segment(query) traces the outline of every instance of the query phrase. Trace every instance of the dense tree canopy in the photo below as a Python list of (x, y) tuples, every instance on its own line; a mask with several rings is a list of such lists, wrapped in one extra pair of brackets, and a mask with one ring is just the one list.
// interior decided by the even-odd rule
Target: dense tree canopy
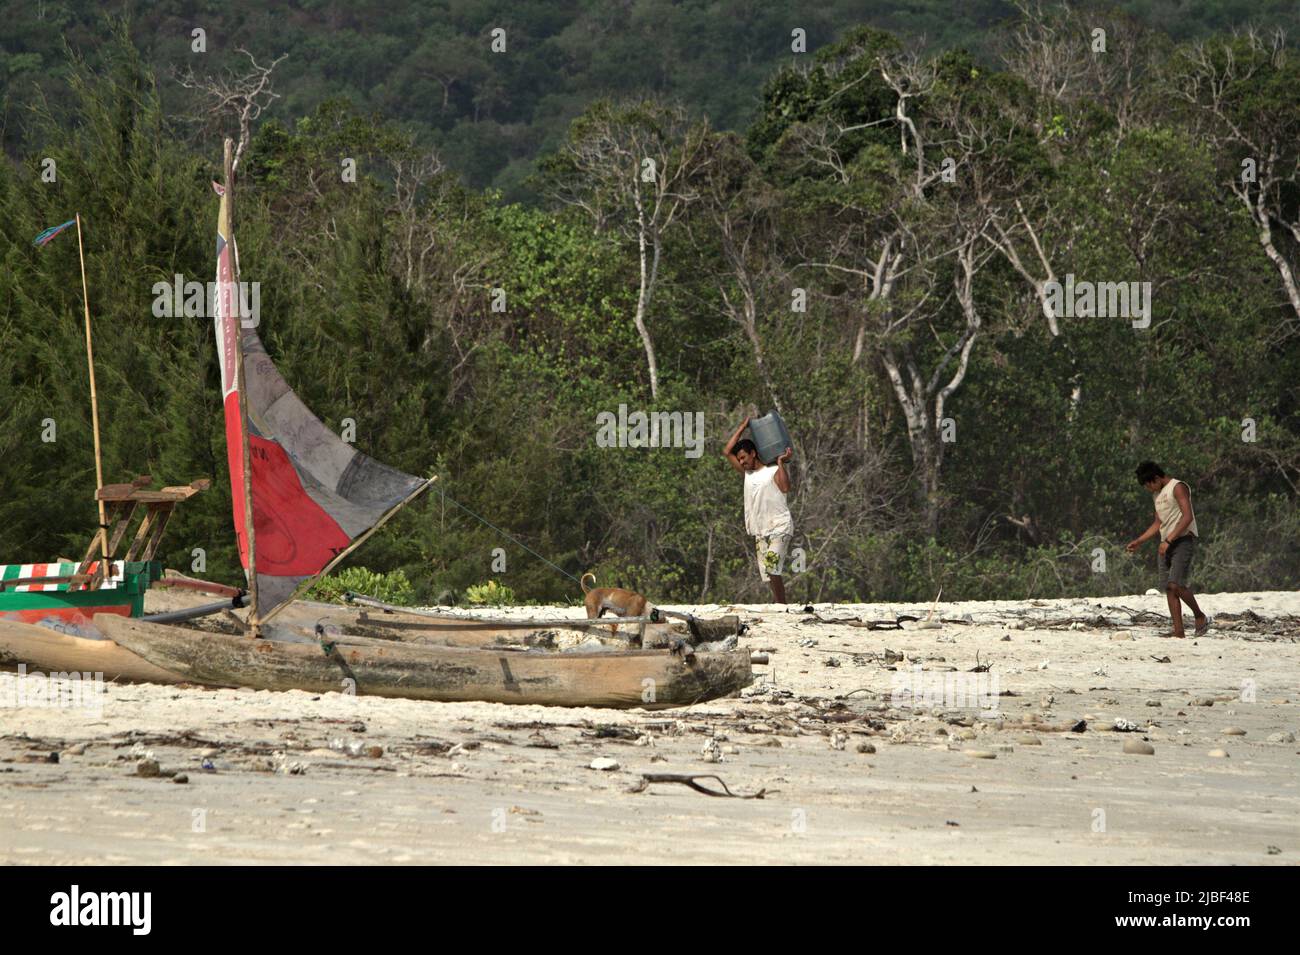
[[(1264, 31), (1200, 35), (1238, 22), (1227, 3), (1173, 23), (1167, 4), (1127, 4), (1137, 16), (1038, 8), (960, 48), (909, 36), (940, 18), (923, 2), (856, 24), (834, 3), (809, 20), (809, 53), (793, 56), (782, 4), (345, 4), (301, 2), (271, 31), (258, 7), (211, 5), (213, 49), (247, 44), (262, 66), (287, 49), (247, 130), (236, 195), (242, 278), (261, 283), (261, 335), (287, 380), (331, 428), (354, 421), (358, 447), (410, 473), (439, 473), (439, 486), (351, 559), (377, 570), (403, 569), (426, 601), (497, 577), (526, 599), (573, 597), (575, 586), (552, 566), (641, 589), (660, 601), (753, 598), (761, 593), (740, 514), (740, 484), (718, 452), (745, 413), (779, 407), (796, 441), (792, 599), (898, 599), (1120, 593), (1151, 586), (1153, 555), (1125, 556), (1121, 545), (1149, 523), (1152, 505), (1131, 474), (1148, 457), (1191, 482), (1205, 542), (1197, 582), (1206, 589), (1293, 588), (1300, 563), (1300, 302), (1291, 288), (1300, 262), (1293, 49)], [(65, 236), (38, 250), (31, 237), (79, 211), (83, 217), (108, 481), (149, 473), (168, 484), (211, 476), (214, 489), (182, 506), (167, 535), (166, 562), (187, 570), (201, 547), (209, 578), (238, 580), (211, 321), (154, 315), (155, 283), (211, 278), (221, 135), (240, 135), (239, 106), (209, 112), (212, 70), (176, 81), (194, 17), (172, 4), (151, 5), (86, 59), (53, 57), (51, 37), (63, 30), (74, 50), (95, 26), (62, 3), (12, 9), (0, 67), (10, 77), (0, 189), (0, 374), (7, 413), (0, 425), (0, 552), (6, 561), (47, 559), (81, 550), (94, 526), (94, 483), (76, 242)], [(623, 407), (702, 420), (702, 447), (608, 448), (596, 440), (598, 416)], [(1016, 13), (992, 2), (961, 6), (980, 27)], [(500, 21), (509, 31), (507, 53), (490, 54), (487, 30)], [(1087, 286), (1098, 294), (1062, 309), (1057, 292)], [(42, 97), (21, 90), (38, 72)], [(951, 18), (931, 41), (953, 40)]]

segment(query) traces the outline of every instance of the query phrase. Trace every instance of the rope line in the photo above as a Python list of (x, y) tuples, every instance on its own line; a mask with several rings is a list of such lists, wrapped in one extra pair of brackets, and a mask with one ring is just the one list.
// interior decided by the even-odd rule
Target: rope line
[(557, 565), (522, 542), (465, 506), (452, 499), (440, 488), (433, 488), (442, 496), (443, 500), (454, 505), (487, 526), (519, 546), (563, 575), (577, 583), (581, 586), (581, 580)]

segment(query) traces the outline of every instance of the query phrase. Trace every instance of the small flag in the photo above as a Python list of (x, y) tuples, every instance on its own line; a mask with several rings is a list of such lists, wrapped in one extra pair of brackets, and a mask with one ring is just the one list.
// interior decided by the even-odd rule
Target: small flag
[(223, 185), (215, 181), (212, 181), (212, 186), (217, 195), (224, 197), (226, 193)]
[(35, 239), (33, 244), (37, 246), (43, 246), (47, 244), (60, 233), (76, 223), (75, 218), (56, 226), (51, 227), (40, 233)]

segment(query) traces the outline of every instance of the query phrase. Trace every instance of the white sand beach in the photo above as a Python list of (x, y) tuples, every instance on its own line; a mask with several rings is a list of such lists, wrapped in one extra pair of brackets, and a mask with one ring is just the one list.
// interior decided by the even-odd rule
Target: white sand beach
[[(746, 695), (676, 710), (654, 712), (435, 703), (297, 692), (275, 693), (142, 684), (108, 686), (101, 710), (10, 706), (0, 710), (0, 858), (6, 864), (787, 863), (1297, 864), (1300, 846), (1300, 593), (1268, 592), (1200, 596), (1217, 625), (1204, 639), (1159, 639), (1158, 620), (1131, 626), (1131, 611), (1166, 612), (1163, 597), (945, 603), (936, 608), (941, 627), (874, 630), (848, 623), (926, 615), (929, 606), (817, 605), (815, 612), (766, 606), (672, 608), (702, 613), (736, 612), (750, 625), (740, 644), (770, 657)], [(644, 773), (715, 774), (736, 794), (765, 793), (761, 799), (715, 798), (669, 782), (640, 787)], [(951, 687), (993, 694), (984, 708), (952, 705)], [(917, 705), (897, 687), (942, 691), (947, 678), (950, 695)], [(1125, 743), (1144, 739), (1154, 754), (1125, 753)], [(157, 761), (161, 776), (138, 775), (146, 760)], [(617, 769), (590, 769), (601, 758), (616, 761)], [(529, 607), (528, 615), (573, 613)]]

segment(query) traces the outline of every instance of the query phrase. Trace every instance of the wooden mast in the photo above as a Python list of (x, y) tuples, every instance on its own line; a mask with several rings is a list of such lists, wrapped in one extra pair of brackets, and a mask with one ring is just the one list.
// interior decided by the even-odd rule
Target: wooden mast
[(255, 638), (260, 636), (260, 628), (256, 566), (255, 532), (251, 480), (252, 463), (250, 450), (249, 427), (242, 341), (243, 324), (242, 299), (238, 298), (238, 266), (234, 243), (234, 188), (233, 141), (227, 137), (224, 142), (224, 170), (228, 223), (227, 241), (230, 245), (231, 272), (235, 287), (224, 291), (226, 307), (232, 312), (225, 316), (228, 321), (232, 319), (237, 323), (234, 336), (235, 343), (236, 383), (239, 399), (243, 466), (242, 470), (245, 532), (247, 537), (248, 551), (249, 635)]
[(96, 473), (96, 495), (100, 528), (99, 532), (101, 556), (99, 572), (91, 577), (91, 586), (111, 576), (111, 570), (107, 567), (108, 553), (107, 524), (105, 506), (100, 494), (104, 487), (101, 446), (90, 314), (88, 302), (88, 292), (80, 214), (75, 215), (77, 230), (80, 267), (83, 286), (83, 301), (85, 324), (85, 333), (92, 416), (93, 442)]

